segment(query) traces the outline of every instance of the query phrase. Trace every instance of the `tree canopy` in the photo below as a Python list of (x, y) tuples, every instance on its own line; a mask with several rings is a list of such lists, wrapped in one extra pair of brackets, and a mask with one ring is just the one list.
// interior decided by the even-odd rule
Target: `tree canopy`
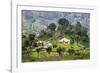
[(55, 23), (51, 23), (50, 25), (49, 23), (48, 29), (53, 30), (51, 31), (55, 31), (56, 27)]
[(68, 26), (69, 25), (69, 21), (68, 20), (64, 18), (60, 18), (58, 21), (58, 25), (59, 24), (63, 26)]

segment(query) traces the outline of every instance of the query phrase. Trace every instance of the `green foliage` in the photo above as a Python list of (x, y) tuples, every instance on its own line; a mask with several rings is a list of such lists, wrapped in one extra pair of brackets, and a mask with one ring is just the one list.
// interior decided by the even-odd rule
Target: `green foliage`
[(28, 47), (30, 44), (29, 40), (25, 40), (24, 43), (24, 45), (22, 46)]
[(34, 34), (29, 34), (29, 40), (31, 41), (35, 39), (36, 34), (32, 33)]
[(74, 54), (75, 52), (75, 50), (73, 49), (68, 49), (68, 53), (70, 54)]
[[(90, 57), (90, 51), (85, 48), (89, 48), (89, 42), (90, 38), (88, 29), (83, 26), (82, 25), (80, 22), (78, 22), (74, 25), (69, 25), (69, 21), (67, 19), (63, 18), (62, 18), (58, 20), (58, 24), (59, 24), (57, 27), (55, 23), (48, 24), (50, 25), (44, 30), (45, 29), (41, 30), (41, 31), (38, 37), (37, 37), (35, 33), (30, 34), (26, 36), (27, 35), (22, 35), (22, 49), (23, 51), (26, 50), (25, 52), (27, 53), (23, 54), (23, 62), (26, 61), (44, 61), (61, 60), (68, 60), (85, 59), (89, 59)], [(37, 41), (49, 41), (53, 46), (54, 47), (42, 48), (44, 47), (43, 45), (41, 46), (37, 44)], [(65, 44), (58, 41), (61, 39), (64, 38), (70, 39), (70, 44)], [(57, 29), (57, 30), (54, 29), (58, 28)], [(27, 54), (28, 52), (28, 56)]]
[(63, 26), (68, 26), (69, 25), (69, 21), (67, 19), (63, 18), (62, 18), (58, 20), (58, 24), (62, 25)]
[(45, 50), (48, 52), (49, 55), (51, 51), (52, 53), (52, 47), (49, 47)]
[(56, 27), (55, 23), (52, 23), (48, 25), (50, 26), (46, 27), (52, 31), (55, 31)]

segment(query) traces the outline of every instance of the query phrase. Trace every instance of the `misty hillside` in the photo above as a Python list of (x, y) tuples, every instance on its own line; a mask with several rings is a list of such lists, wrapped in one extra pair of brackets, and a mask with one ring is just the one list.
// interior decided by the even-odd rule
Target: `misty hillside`
[(22, 17), (23, 15), (22, 20), (22, 32), (25, 33), (30, 33), (34, 32), (38, 33), (42, 30), (47, 28), (47, 26), (51, 23), (55, 23), (57, 27), (59, 25), (57, 23), (60, 18), (66, 18), (68, 21), (69, 19), (70, 25), (74, 25), (78, 22), (80, 22), (82, 26), (86, 27), (86, 29), (87, 27), (89, 31), (90, 23), (90, 14), (88, 13), (82, 13), (68, 12), (56, 12), (50, 11), (52, 12), (48, 11), (50, 12), (46, 11), (39, 11), (27, 10), (23, 10), (22, 13)]
[(64, 12), (42, 11), (41, 11), (23, 10), (22, 13), (22, 62), (31, 62), (48, 61), (55, 61), (72, 60), (83, 60), (90, 59), (90, 31), (89, 33), (90, 25), (90, 14), (88, 13), (82, 13), (68, 12)]

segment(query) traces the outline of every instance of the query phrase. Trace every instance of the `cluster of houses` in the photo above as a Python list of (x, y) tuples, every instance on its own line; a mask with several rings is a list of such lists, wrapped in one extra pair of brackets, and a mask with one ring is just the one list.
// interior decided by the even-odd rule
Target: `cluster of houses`
[[(53, 48), (52, 42), (51, 44), (49, 41), (37, 41), (37, 43), (39, 46), (43, 46), (44, 49), (45, 47), (45, 49), (49, 47)], [(70, 44), (70, 40), (66, 38), (63, 38), (59, 40), (59, 42), (67, 45)]]
[(53, 45), (48, 41), (37, 41), (37, 43), (39, 46), (43, 46), (43, 48), (45, 48), (52, 47), (53, 49)]

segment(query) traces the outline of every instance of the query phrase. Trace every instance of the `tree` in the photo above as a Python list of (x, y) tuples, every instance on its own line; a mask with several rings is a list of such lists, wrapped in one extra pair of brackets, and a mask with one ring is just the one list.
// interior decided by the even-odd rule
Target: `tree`
[(69, 25), (69, 21), (68, 20), (64, 18), (60, 18), (58, 21), (58, 25), (59, 24), (63, 26), (68, 26)]
[(71, 55), (75, 53), (75, 50), (73, 49), (68, 49), (68, 53)]
[(35, 39), (36, 34), (32, 33), (34, 34), (29, 34), (29, 40), (31, 41)]
[(26, 42), (26, 36), (22, 34), (22, 50), (25, 50)]
[(22, 47), (22, 54), (28, 54), (29, 57), (29, 51), (30, 53), (29, 48), (30, 44), (29, 40), (25, 39), (23, 42)]
[(38, 57), (39, 59), (39, 54), (41, 50), (40, 48), (37, 48), (36, 51), (38, 53)]
[(77, 22), (75, 26), (75, 28), (74, 32), (79, 35), (81, 35), (82, 26), (80, 22)]
[(32, 33), (34, 34), (29, 34), (29, 36), (28, 37), (30, 42), (30, 46), (32, 46), (32, 43), (35, 39), (36, 34)]
[(45, 50), (48, 52), (49, 55), (52, 50), (52, 47), (49, 47)]
[(26, 48), (26, 47), (30, 46), (29, 40), (25, 39), (27, 40), (24, 40), (22, 47), (22, 48)]
[(65, 49), (60, 47), (57, 49), (57, 53), (60, 55), (58, 56), (62, 56), (65, 51)]
[(37, 52), (39, 58), (39, 53), (43, 50), (43, 46), (40, 46), (36, 48), (36, 52)]
[(74, 28), (74, 30), (75, 38), (78, 44), (78, 42), (86, 46), (90, 45), (89, 44), (89, 37), (87, 33), (88, 33), (88, 29), (86, 27), (82, 26), (83, 25), (79, 22), (77, 22)]
[(50, 26), (46, 27), (52, 31), (55, 31), (56, 27), (55, 23), (52, 23), (48, 25)]
[(75, 40), (77, 41), (77, 45), (78, 43), (81, 39), (80, 40), (82, 33), (82, 28), (83, 28), (80, 22), (77, 22), (75, 26), (74, 27), (74, 31), (73, 31), (75, 35)]
[(65, 31), (68, 27), (69, 25), (69, 21), (68, 20), (64, 18), (60, 18), (58, 21), (59, 26), (58, 27), (58, 32), (59, 30), (62, 35), (63, 37), (65, 33)]
[(62, 56), (61, 49), (59, 48), (58, 47), (57, 52), (59, 55), (60, 56)]

